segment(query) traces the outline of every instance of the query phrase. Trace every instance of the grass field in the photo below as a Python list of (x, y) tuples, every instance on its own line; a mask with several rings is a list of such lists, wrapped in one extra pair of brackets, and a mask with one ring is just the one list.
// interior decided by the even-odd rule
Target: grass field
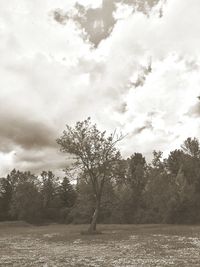
[(194, 266), (200, 266), (200, 226), (180, 226), (158, 225), (100, 225), (99, 228), (104, 234), (94, 236), (80, 235), (80, 230), (84, 230), (88, 227), (84, 225), (62, 225), (54, 224), (46, 226), (33, 226), (23, 223), (0, 223), (0, 266), (38, 266), (42, 266), (46, 267), (55, 266), (64, 266), (69, 267), (73, 266), (82, 267), (109, 267), (156, 266), (185, 266), (189, 267)]

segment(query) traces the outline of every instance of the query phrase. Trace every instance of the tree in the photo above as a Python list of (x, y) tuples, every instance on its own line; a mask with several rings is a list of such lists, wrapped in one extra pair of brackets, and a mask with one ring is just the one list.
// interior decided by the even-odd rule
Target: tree
[(174, 206), (174, 202), (176, 202), (176, 196), (175, 191), (176, 187), (175, 179), (173, 175), (171, 175), (166, 167), (166, 160), (162, 159), (162, 151), (153, 151), (153, 157), (152, 161), (147, 167), (147, 183), (144, 190), (144, 210), (143, 219), (142, 223), (167, 223), (172, 222), (171, 214)]
[[(86, 183), (84, 179), (79, 179), (79, 181), (76, 187), (77, 193), (77, 199), (75, 205), (74, 205), (70, 214), (71, 218), (72, 219), (74, 223), (84, 224), (85, 223), (89, 223), (90, 221), (90, 216), (92, 213), (94, 209), (95, 198), (91, 184)], [(112, 223), (115, 219), (118, 212), (116, 205), (116, 201), (115, 192), (113, 186), (112, 181), (107, 179), (105, 182), (101, 200), (101, 207), (100, 212), (98, 218), (98, 222), (101, 223)]]
[(71, 215), (72, 209), (76, 201), (77, 195), (77, 194), (76, 190), (75, 190), (67, 177), (64, 177), (60, 185), (59, 184), (58, 193), (59, 197), (61, 206), (60, 209), (60, 218), (62, 222), (68, 223), (72, 221), (72, 217)]
[(130, 217), (132, 222), (136, 222), (137, 220), (137, 214), (139, 210), (141, 207), (143, 201), (142, 200), (143, 193), (146, 183), (145, 168), (146, 170), (146, 163), (145, 159), (141, 153), (134, 153), (131, 157), (127, 159), (128, 165), (127, 181), (129, 186), (131, 190), (131, 199), (132, 203), (131, 204), (131, 208), (132, 212)]
[(61, 206), (61, 201), (59, 195), (59, 178), (55, 177), (55, 175), (51, 172), (53, 171), (43, 171), (41, 174), (41, 187), (42, 201), (43, 215), (45, 219), (50, 220), (58, 220), (59, 218), (59, 210)]
[(12, 208), (12, 199), (15, 192), (19, 183), (20, 182), (25, 181), (27, 180), (27, 176), (32, 177), (29, 172), (25, 173), (21, 172), (18, 170), (13, 169), (7, 176), (6, 178), (2, 178), (0, 181), (0, 193), (1, 219), (7, 219), (7, 220), (11, 219), (15, 219), (15, 217), (11, 211), (10, 213), (10, 209)]
[(197, 138), (193, 138), (193, 139), (191, 137), (187, 138), (184, 142), (184, 143), (181, 147), (185, 153), (195, 158), (199, 158), (200, 156), (200, 144), (198, 139)]
[(37, 177), (29, 172), (21, 172), (17, 171), (16, 173), (13, 172), (11, 176), (9, 177), (14, 178), (18, 177), (18, 180), (12, 193), (12, 198), (10, 208), (10, 212), (12, 216), (18, 220), (24, 220), (28, 222), (37, 222), (40, 220), (41, 214), (41, 198), (40, 194), (38, 190), (38, 184)]
[(118, 215), (120, 210), (121, 212), (120, 216), (123, 222), (128, 223), (137, 223), (140, 218), (140, 210), (142, 209), (143, 201), (143, 193), (145, 188), (146, 182), (146, 161), (141, 153), (135, 153), (126, 160), (119, 161), (115, 168), (116, 186), (116, 192), (118, 196)]
[(86, 183), (91, 184), (95, 200), (95, 204), (94, 211), (89, 229), (88, 230), (89, 233), (94, 233), (96, 230), (97, 220), (99, 215), (102, 195), (104, 187), (106, 180), (110, 180), (112, 178), (111, 169), (114, 162), (120, 159), (120, 152), (115, 148), (116, 144), (124, 137), (121, 135), (117, 135), (115, 132), (106, 137), (106, 131), (101, 132), (97, 128), (96, 124), (92, 124), (90, 118), (88, 118), (81, 122), (77, 122), (74, 127), (66, 126), (67, 129), (63, 133), (63, 134), (57, 141), (61, 147), (61, 151), (65, 153), (69, 153), (75, 155), (75, 160), (70, 169), (77, 169), (83, 172), (85, 174), (81, 176), (85, 181)]
[(146, 161), (144, 157), (143, 157), (141, 153), (136, 153), (129, 158), (128, 159), (128, 173), (127, 178), (128, 182), (133, 190), (135, 191), (133, 192), (140, 194), (144, 187), (146, 182), (145, 179), (145, 175)]
[(55, 193), (55, 178), (54, 174), (50, 171), (43, 171), (41, 174), (42, 184), (41, 193), (42, 191), (43, 201), (43, 206), (44, 210), (48, 209), (53, 198)]
[(71, 208), (74, 204), (76, 199), (76, 193), (68, 178), (66, 177), (64, 177), (62, 182), (60, 186), (59, 187), (59, 195), (62, 202), (62, 205), (65, 207)]
[(0, 181), (0, 220), (5, 220), (10, 218), (9, 213), (10, 206), (12, 195), (12, 188), (7, 178), (1, 178)]
[(165, 162), (167, 169), (171, 174), (172, 175), (177, 176), (179, 172), (181, 172), (183, 168), (184, 162), (184, 160), (185, 156), (183, 151), (179, 149), (177, 149), (175, 150), (170, 152), (169, 156), (168, 157), (165, 161)]

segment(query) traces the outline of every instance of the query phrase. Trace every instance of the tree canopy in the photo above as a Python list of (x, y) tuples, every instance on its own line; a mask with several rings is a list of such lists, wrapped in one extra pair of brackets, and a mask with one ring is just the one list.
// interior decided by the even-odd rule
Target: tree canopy
[(97, 221), (99, 214), (101, 202), (102, 195), (105, 182), (112, 178), (111, 173), (112, 165), (121, 158), (119, 150), (117, 150), (116, 145), (123, 137), (122, 135), (117, 135), (116, 132), (107, 136), (105, 131), (101, 132), (97, 127), (96, 124), (92, 124), (90, 118), (88, 118), (81, 122), (77, 122), (74, 127), (66, 126), (67, 129), (63, 132), (63, 134), (57, 141), (61, 147), (61, 151), (75, 155), (75, 160), (73, 164), (72, 163), (72, 168), (78, 168), (85, 174), (81, 176), (88, 184), (91, 183), (93, 191), (95, 198), (95, 205), (90, 227), (88, 231), (92, 232), (96, 231), (96, 227)]

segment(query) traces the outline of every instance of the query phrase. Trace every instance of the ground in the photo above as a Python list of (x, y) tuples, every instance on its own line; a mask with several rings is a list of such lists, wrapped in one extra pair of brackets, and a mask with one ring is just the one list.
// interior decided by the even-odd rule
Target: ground
[(53, 224), (46, 226), (32, 226), (28, 224), (20, 222), (21, 223), (0, 223), (0, 266), (4, 267), (9, 266), (17, 266), (21, 267), (25, 266), (50, 267), (62, 266), (69, 267), (112, 267), (157, 266), (200, 266), (200, 226), (151, 225), (100, 225), (99, 228), (103, 234), (93, 236), (81, 235), (80, 232), (86, 229), (87, 225), (63, 225)]

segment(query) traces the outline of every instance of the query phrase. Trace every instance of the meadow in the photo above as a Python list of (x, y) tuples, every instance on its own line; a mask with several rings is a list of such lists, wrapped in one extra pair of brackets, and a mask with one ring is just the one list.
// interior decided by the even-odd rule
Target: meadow
[(120, 267), (124, 266), (128, 267), (137, 266), (200, 266), (200, 226), (155, 225), (98, 225), (103, 234), (89, 236), (91, 235), (81, 235), (80, 232), (86, 229), (88, 225), (62, 225), (54, 224), (43, 226), (34, 226), (21, 222), (7, 223), (0, 223), (0, 266), (17, 266), (21, 267), (26, 266), (38, 266), (48, 267), (52, 266), (83, 267)]

